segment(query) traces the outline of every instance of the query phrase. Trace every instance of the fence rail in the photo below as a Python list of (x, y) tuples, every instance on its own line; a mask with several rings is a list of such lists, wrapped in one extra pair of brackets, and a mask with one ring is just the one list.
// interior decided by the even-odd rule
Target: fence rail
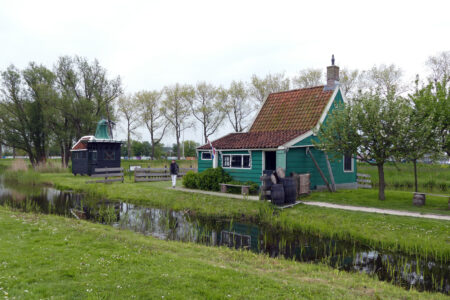
[(103, 178), (105, 179), (85, 181), (87, 182), (85, 183), (101, 183), (124, 182), (124, 177), (123, 168), (95, 168), (95, 173), (90, 176), (90, 177), (97, 178)]
[[(170, 169), (166, 167), (164, 168), (136, 168), (134, 171), (134, 182), (140, 182), (161, 181), (167, 181), (171, 180), (170, 173)], [(192, 171), (197, 172), (197, 169), (193, 168), (179, 168), (178, 178), (179, 177), (185, 176), (188, 171)]]
[(371, 177), (369, 174), (357, 173), (357, 182), (358, 188), (363, 188), (370, 189), (372, 188), (372, 184)]

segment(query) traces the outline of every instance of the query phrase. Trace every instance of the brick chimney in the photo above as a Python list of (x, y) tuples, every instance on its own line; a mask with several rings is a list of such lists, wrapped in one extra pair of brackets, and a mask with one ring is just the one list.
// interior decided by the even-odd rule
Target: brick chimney
[(339, 82), (339, 67), (334, 65), (335, 61), (334, 54), (332, 55), (331, 64), (332, 62), (331, 66), (328, 66), (327, 69), (327, 84), (325, 88), (327, 90), (333, 90)]

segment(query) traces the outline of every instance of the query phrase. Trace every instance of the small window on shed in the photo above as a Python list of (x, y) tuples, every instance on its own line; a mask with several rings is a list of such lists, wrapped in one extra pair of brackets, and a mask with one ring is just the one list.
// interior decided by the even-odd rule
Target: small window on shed
[(353, 160), (351, 155), (344, 155), (343, 163), (344, 165), (344, 172), (353, 172)]
[(202, 160), (210, 160), (212, 159), (211, 152), (202, 152)]

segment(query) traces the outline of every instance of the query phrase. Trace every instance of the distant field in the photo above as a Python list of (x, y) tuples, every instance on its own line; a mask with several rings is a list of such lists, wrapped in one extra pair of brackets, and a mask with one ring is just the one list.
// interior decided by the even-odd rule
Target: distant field
[[(418, 190), (424, 192), (437, 192), (446, 194), (450, 193), (450, 165), (426, 164), (418, 164)], [(401, 163), (395, 164), (389, 163), (385, 165), (384, 171), (385, 173), (386, 188), (389, 189), (413, 191), (414, 189), (414, 171), (412, 163)], [(371, 178), (374, 188), (378, 186), (378, 174), (376, 166), (372, 166), (366, 163), (358, 163), (358, 173), (365, 173), (371, 175)]]

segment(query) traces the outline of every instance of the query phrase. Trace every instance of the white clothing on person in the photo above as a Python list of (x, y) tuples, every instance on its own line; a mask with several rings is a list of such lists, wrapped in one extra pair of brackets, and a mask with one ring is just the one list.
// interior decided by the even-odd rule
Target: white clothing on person
[(176, 182), (177, 176), (176, 174), (172, 174), (171, 176), (172, 182), (172, 186), (175, 187), (176, 186)]

